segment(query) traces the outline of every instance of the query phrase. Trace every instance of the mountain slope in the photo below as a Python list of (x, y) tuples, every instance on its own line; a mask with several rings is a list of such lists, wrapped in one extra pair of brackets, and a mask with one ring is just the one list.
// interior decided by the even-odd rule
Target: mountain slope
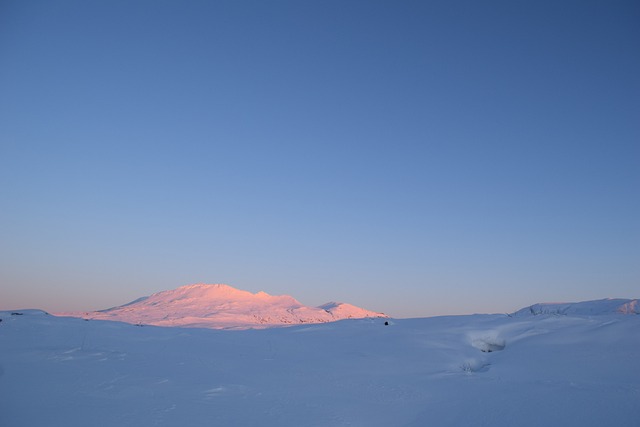
[(370, 311), (349, 304), (331, 303), (318, 307), (305, 306), (289, 295), (273, 296), (261, 291), (255, 294), (222, 284), (195, 284), (180, 287), (176, 289), (156, 293), (148, 297), (144, 297), (127, 304), (96, 312), (82, 313), (65, 313), (61, 315), (94, 319), (123, 321), (129, 323), (162, 326), (200, 327), (219, 329), (234, 328), (240, 329), (259, 328), (306, 323), (324, 323), (348, 318), (387, 317), (383, 314)]
[(513, 315), (517, 316), (540, 315), (544, 314), (567, 315), (591, 315), (614, 314), (640, 314), (640, 305), (637, 299), (604, 299), (579, 302), (563, 303), (540, 303), (529, 306), (516, 311)]

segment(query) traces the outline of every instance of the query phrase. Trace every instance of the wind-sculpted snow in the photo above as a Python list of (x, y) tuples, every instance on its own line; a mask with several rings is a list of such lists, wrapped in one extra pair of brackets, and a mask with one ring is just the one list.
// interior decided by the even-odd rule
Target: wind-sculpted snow
[(174, 290), (159, 292), (148, 297), (144, 297), (124, 305), (96, 312), (82, 313), (60, 313), (63, 315), (91, 319), (114, 320), (143, 325), (194, 327), (221, 329), (242, 329), (292, 325), (306, 323), (324, 323), (350, 318), (387, 317), (382, 313), (378, 313), (343, 303), (330, 303), (320, 307), (311, 307), (303, 305), (291, 296), (273, 296), (263, 292), (253, 293), (241, 290), (222, 284), (194, 284), (180, 287)]
[(311, 427), (333, 426), (402, 427), (444, 426), (451, 427), (539, 426), (596, 427), (615, 425), (637, 425), (640, 418), (640, 371), (637, 365), (640, 352), (640, 316), (606, 315), (595, 316), (542, 314), (537, 316), (477, 315), (392, 320), (372, 318), (259, 330), (225, 330), (143, 327), (117, 322), (57, 317), (38, 311), (0, 312), (0, 426), (15, 427), (51, 426), (188, 427), (212, 426)]

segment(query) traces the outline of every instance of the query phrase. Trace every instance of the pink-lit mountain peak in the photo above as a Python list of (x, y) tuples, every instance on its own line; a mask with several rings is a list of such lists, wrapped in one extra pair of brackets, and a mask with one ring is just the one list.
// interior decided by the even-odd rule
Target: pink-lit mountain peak
[(248, 291), (240, 290), (225, 284), (194, 284), (183, 286), (173, 290), (159, 292), (152, 295), (139, 303), (142, 305), (171, 305), (175, 306), (184, 305), (193, 305), (196, 307), (204, 307), (213, 304), (227, 304), (231, 302), (250, 304), (285, 304), (302, 306), (303, 305), (292, 297), (287, 295), (279, 296), (274, 296), (262, 291), (254, 294)]
[(96, 312), (86, 313), (67, 313), (66, 315), (95, 319), (124, 321), (129, 323), (168, 326), (223, 328), (259, 328), (307, 323), (322, 323), (351, 318), (386, 317), (386, 315), (357, 307), (350, 304), (332, 302), (319, 307), (308, 307), (289, 295), (273, 296), (261, 291), (255, 294), (223, 284), (194, 284), (156, 293), (148, 297), (144, 297), (127, 304)]
[(255, 295), (247, 291), (237, 289), (225, 284), (194, 284), (182, 286), (176, 289), (159, 292), (150, 296), (149, 299), (161, 300), (165, 301), (191, 299), (210, 300), (214, 300), (232, 298), (248, 298)]

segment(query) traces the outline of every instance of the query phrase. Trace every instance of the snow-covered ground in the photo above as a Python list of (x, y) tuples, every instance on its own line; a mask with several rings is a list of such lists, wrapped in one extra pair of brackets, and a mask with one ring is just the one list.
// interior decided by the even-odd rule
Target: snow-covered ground
[(632, 314), (566, 315), (543, 314), (534, 316), (477, 315), (408, 319), (365, 319), (271, 329), (239, 331), (138, 326), (116, 322), (57, 317), (38, 311), (24, 310), (21, 315), (0, 311), (0, 426), (265, 426), (387, 426), (579, 426), (640, 425), (640, 316)]

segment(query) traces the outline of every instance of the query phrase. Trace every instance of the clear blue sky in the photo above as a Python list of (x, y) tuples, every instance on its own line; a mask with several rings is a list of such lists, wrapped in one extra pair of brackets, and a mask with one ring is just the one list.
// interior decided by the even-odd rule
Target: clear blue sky
[(640, 296), (640, 4), (636, 1), (173, 1), (1, 0), (0, 11), (0, 308), (41, 308), (49, 311), (101, 309), (190, 283), (226, 283), (245, 290), (290, 295), (311, 306), (337, 299), (400, 317), (511, 311), (534, 302)]

